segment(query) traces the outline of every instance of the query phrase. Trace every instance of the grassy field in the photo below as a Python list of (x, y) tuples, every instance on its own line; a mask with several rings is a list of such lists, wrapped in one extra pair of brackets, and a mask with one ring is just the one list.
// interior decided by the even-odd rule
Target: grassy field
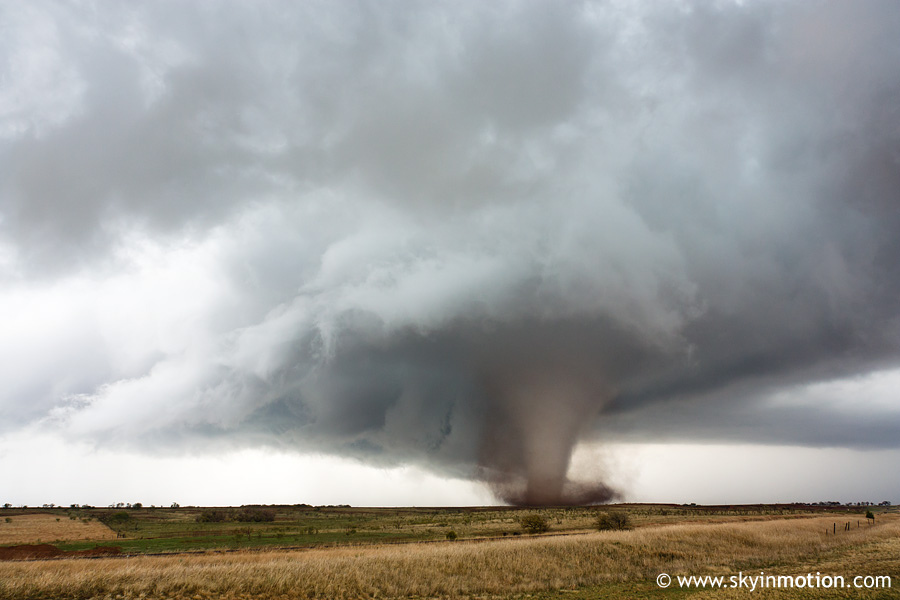
[(116, 539), (117, 533), (97, 520), (87, 517), (79, 518), (75, 516), (50, 512), (25, 513), (11, 516), (13, 511), (0, 511), (0, 545), (69, 542), (80, 540), (98, 541)]
[[(298, 506), (224, 508), (58, 509), (0, 509), (0, 546), (18, 543), (63, 541), (55, 545), (64, 550), (82, 550), (97, 542), (117, 538), (115, 544), (128, 554), (259, 548), (264, 547), (308, 547), (331, 545), (444, 540), (451, 531), (461, 540), (477, 538), (515, 536), (523, 533), (518, 520), (527, 515), (539, 515), (546, 520), (553, 534), (589, 531), (600, 512), (626, 512), (634, 526), (692, 522), (727, 522), (739, 520), (800, 517), (826, 513), (842, 518), (849, 509), (776, 505), (717, 507), (666, 505), (618, 505), (611, 507), (572, 507), (533, 509), (500, 507), (454, 508), (375, 508)], [(68, 529), (69, 533), (37, 532), (32, 536), (7, 537), (7, 533), (31, 519)], [(78, 527), (97, 532), (95, 537), (72, 534)], [(852, 511), (861, 520), (859, 509)], [(4, 516), (12, 520), (5, 524)]]
[[(262, 535), (249, 541), (262, 540), (275, 528), (317, 527), (323, 543), (305, 550), (275, 550), (261, 542), (254, 550), (88, 560), (80, 559), (0, 563), (0, 597), (12, 600), (36, 599), (151, 598), (181, 600), (283, 598), (579, 598), (736, 598), (752, 592), (747, 589), (725, 590), (658, 588), (656, 575), (731, 575), (740, 572), (794, 575), (819, 572), (830, 575), (891, 575), (893, 587), (889, 590), (755, 590), (752, 595), (765, 598), (900, 598), (900, 515), (878, 513), (874, 527), (867, 524), (862, 513), (837, 509), (827, 514), (767, 507), (712, 508), (706, 507), (621, 506), (612, 508), (524, 509), (332, 509), (279, 508), (274, 521), (248, 524)], [(121, 520), (131, 534), (183, 534), (183, 528), (200, 526), (201, 509), (183, 509), (150, 517), (142, 516)], [(628, 531), (596, 532), (589, 529), (599, 510), (627, 511), (636, 527)], [(552, 530), (540, 536), (518, 535), (517, 518), (533, 512), (546, 517)], [(389, 544), (378, 542), (376, 532), (389, 541), (417, 538), (442, 541)], [(205, 523), (207, 534), (236, 526), (234, 522)], [(443, 540), (450, 527), (461, 535), (458, 541)], [(326, 540), (336, 531), (345, 538), (336, 544)], [(853, 524), (849, 532), (840, 529), (845, 522)], [(837, 535), (827, 534), (837, 523)]]

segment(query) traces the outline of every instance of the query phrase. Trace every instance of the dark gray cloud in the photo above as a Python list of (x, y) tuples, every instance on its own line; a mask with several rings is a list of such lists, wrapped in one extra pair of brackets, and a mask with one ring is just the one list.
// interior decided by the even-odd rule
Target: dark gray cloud
[(0, 407), (9, 430), (40, 419), (75, 436), (160, 448), (213, 444), (263, 444), (352, 455), (377, 463), (414, 462), (449, 473), (492, 481), (501, 497), (520, 503), (600, 500), (612, 493), (603, 484), (566, 480), (573, 445), (584, 439), (707, 439), (849, 447), (897, 447), (900, 419), (888, 402), (869, 412), (846, 410), (831, 388), (828, 407), (814, 408), (825, 383), (898, 368), (900, 223), (900, 45), (900, 10), (893, 3), (721, 3), (699, 6), (529, 3), (328, 3), (192, 6), (177, 4), (6, 7), (0, 142), (0, 301), (12, 332), (0, 348), (10, 371)]

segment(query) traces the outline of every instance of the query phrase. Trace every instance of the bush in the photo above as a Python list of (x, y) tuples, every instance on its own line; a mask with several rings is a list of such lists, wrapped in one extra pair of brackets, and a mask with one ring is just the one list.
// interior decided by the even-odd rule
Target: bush
[(200, 515), (196, 517), (196, 522), (201, 523), (211, 523), (224, 522), (230, 519), (228, 512), (221, 510), (208, 509), (203, 511), (202, 511)]
[(458, 536), (455, 531), (451, 530), (446, 533), (446, 539), (452, 541), (457, 540)]
[(244, 508), (234, 516), (234, 521), (245, 522), (271, 522), (275, 520), (276, 514), (274, 510), (268, 509), (262, 509)]
[(108, 514), (101, 518), (101, 521), (108, 525), (121, 524), (126, 522), (131, 519), (130, 515), (126, 512), (116, 512), (118, 513)]
[(600, 531), (611, 530), (624, 530), (632, 528), (629, 516), (623, 512), (613, 512), (611, 513), (603, 513), (599, 514), (594, 524), (596, 529)]
[(544, 517), (534, 514), (521, 517), (519, 520), (522, 529), (528, 533), (536, 534), (545, 532), (549, 530), (549, 525)]

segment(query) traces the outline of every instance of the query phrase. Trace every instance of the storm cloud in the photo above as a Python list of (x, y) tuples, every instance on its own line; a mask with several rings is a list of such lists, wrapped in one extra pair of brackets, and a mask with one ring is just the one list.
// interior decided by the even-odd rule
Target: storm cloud
[(888, 388), (863, 403), (841, 382), (872, 381), (900, 366), (900, 7), (891, 2), (563, 3), (536, 2), (72, 3), (38, 2), (0, 7), (0, 253), (0, 427), (11, 432), (36, 423), (75, 438), (161, 451), (259, 445), (353, 456), (375, 464), (415, 463), (439, 472), (489, 482), (504, 501), (531, 504), (602, 501), (615, 495), (602, 481), (569, 479), (570, 453), (580, 440), (672, 439), (892, 448), (900, 444), (900, 415)]

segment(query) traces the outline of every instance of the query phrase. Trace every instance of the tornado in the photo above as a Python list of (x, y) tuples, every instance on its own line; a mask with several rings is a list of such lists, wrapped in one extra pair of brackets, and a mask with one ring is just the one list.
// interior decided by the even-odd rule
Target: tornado
[(488, 484), (498, 498), (510, 504), (524, 506), (557, 506), (602, 503), (617, 497), (617, 493), (601, 481), (573, 481), (568, 477), (572, 454), (579, 440), (590, 428), (609, 395), (603, 387), (589, 387), (574, 376), (551, 370), (547, 372), (531, 370), (515, 377), (494, 380), (489, 387), (493, 408), (486, 424), (484, 446), (481, 455), (481, 465)]

